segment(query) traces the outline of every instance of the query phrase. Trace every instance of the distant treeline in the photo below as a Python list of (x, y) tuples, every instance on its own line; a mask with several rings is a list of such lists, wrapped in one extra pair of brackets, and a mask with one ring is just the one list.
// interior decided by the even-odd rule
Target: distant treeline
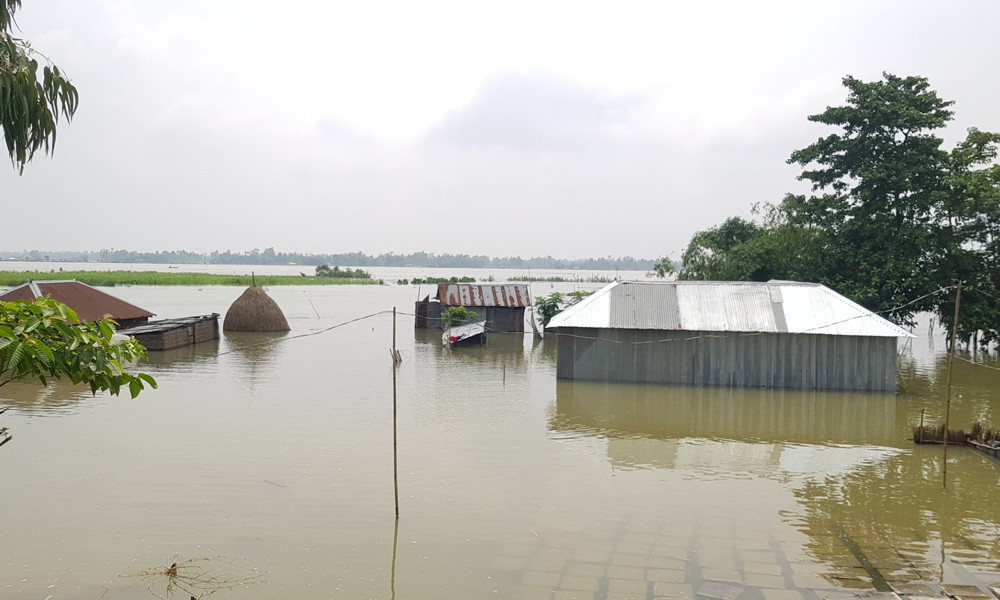
[(0, 252), (0, 260), (118, 263), (193, 264), (312, 265), (338, 265), (358, 267), (415, 267), (515, 269), (522, 268), (648, 271), (653, 267), (653, 260), (637, 259), (629, 256), (618, 258), (557, 259), (550, 256), (529, 258), (513, 257), (489, 257), (484, 255), (416, 253), (408, 254), (386, 254), (370, 255), (359, 252), (335, 254), (309, 254), (278, 252), (272, 247), (263, 250), (255, 249), (247, 252), (215, 251), (208, 253), (198, 253), (181, 250), (174, 251), (140, 252), (112, 249), (80, 252), (44, 251)]

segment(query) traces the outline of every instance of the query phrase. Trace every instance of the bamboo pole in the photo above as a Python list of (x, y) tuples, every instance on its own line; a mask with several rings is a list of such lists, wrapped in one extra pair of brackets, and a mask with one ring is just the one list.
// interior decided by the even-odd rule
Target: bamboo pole
[(943, 441), (943, 464), (942, 468), (943, 480), (943, 488), (947, 488), (947, 451), (950, 420), (951, 387), (953, 359), (956, 347), (957, 331), (959, 318), (960, 296), (963, 282), (959, 281), (957, 286), (956, 295), (956, 301), (948, 362), (947, 372), (945, 423)]
[(395, 513), (397, 521), (399, 517), (398, 471), (398, 455), (397, 432), (397, 378), (398, 352), (396, 346), (396, 306), (393, 309), (393, 416), (393, 448), (394, 470), (394, 491)]

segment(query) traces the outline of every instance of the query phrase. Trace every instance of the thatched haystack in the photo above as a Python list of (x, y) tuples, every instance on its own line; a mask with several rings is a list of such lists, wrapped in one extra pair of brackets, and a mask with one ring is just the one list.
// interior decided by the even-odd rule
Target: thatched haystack
[(223, 331), (249, 331), (256, 332), (289, 331), (290, 328), (284, 315), (277, 303), (272, 299), (259, 287), (252, 285), (231, 305), (224, 319)]

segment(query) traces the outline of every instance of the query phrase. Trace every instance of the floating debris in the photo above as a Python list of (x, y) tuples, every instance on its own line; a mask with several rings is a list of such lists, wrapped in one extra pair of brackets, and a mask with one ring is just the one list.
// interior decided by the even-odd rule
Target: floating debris
[(251, 568), (234, 566), (219, 558), (190, 558), (181, 562), (174, 562), (168, 566), (145, 570), (122, 577), (138, 577), (150, 582), (147, 590), (154, 596), (163, 600), (168, 600), (181, 593), (197, 600), (221, 590), (259, 583), (263, 583), (262, 574)]

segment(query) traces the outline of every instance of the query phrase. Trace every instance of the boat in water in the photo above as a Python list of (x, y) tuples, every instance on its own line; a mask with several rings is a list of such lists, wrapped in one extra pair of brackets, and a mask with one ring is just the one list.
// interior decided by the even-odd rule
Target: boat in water
[(485, 343), (486, 333), (486, 320), (481, 320), (476, 322), (453, 326), (446, 329), (442, 336), (442, 344), (449, 346), (460, 345), (481, 344)]

